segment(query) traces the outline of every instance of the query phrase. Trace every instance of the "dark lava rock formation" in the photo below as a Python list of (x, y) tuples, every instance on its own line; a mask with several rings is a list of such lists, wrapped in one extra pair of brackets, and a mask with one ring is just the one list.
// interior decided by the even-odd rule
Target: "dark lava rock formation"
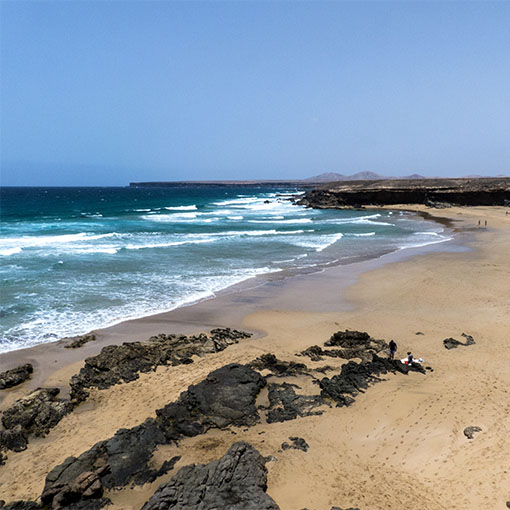
[(322, 414), (322, 410), (316, 410), (316, 408), (329, 404), (319, 395), (297, 395), (294, 388), (299, 388), (298, 385), (286, 383), (280, 384), (272, 383), (268, 385), (268, 393), (269, 403), (267, 417), (267, 422), (272, 423), (293, 420), (299, 417), (318, 415)]
[(267, 472), (264, 458), (250, 445), (244, 442), (239, 442), (234, 444), (222, 458), (205, 465), (191, 465), (183, 467), (168, 483), (162, 484), (148, 502), (143, 506), (142, 510), (216, 510), (220, 509), (231, 510), (278, 510), (278, 506), (266, 492), (267, 488)]
[(0, 373), (0, 390), (10, 388), (20, 384), (28, 380), (33, 372), (33, 366), (30, 364), (26, 364), (10, 370)]
[(50, 388), (46, 389), (38, 389), (26, 397), (18, 400), (2, 414), (2, 423), (5, 430), (0, 430), (0, 449), (4, 448), (19, 451), (26, 449), (29, 435), (42, 436), (46, 435), (64, 416), (70, 412), (73, 406), (70, 402), (57, 397), (60, 390), (57, 388)]
[(151, 337), (147, 343), (135, 342), (106, 346), (98, 355), (85, 359), (85, 365), (77, 375), (73, 376), (70, 382), (71, 388), (71, 396), (77, 403), (86, 399), (88, 395), (87, 389), (93, 387), (105, 389), (122, 382), (129, 382), (137, 379), (140, 372), (149, 372), (162, 365), (175, 365), (193, 363), (192, 355), (203, 356), (207, 354), (220, 352), (240, 339), (251, 337), (250, 333), (229, 329), (218, 329), (211, 330), (210, 336), (204, 334), (193, 336), (160, 335)]
[(302, 438), (296, 437), (288, 437), (291, 442), (290, 444), (286, 442), (282, 443), (281, 447), (283, 451), (284, 450), (293, 449), (297, 449), (307, 453), (309, 446), (306, 441)]
[(93, 334), (87, 334), (85, 335), (78, 336), (72, 338), (70, 343), (68, 343), (63, 347), (68, 348), (77, 348), (81, 347), (87, 343), (91, 341), (95, 341), (97, 337)]
[(264, 354), (257, 358), (248, 365), (257, 370), (262, 370), (266, 369), (272, 372), (272, 374), (278, 377), (297, 376), (299, 375), (308, 374), (309, 371), (306, 365), (301, 363), (297, 363), (292, 361), (289, 362), (280, 360), (273, 354)]
[(411, 371), (415, 371), (425, 374), (424, 368), (419, 364), (406, 365), (397, 360), (392, 360), (374, 355), (372, 361), (368, 362), (357, 363), (350, 361), (341, 367), (341, 372), (330, 379), (326, 377), (320, 381), (321, 395), (325, 398), (330, 398), (336, 402), (338, 406), (348, 406), (354, 402), (354, 397), (365, 390), (372, 384), (381, 381), (379, 376), (389, 372), (407, 374)]
[(157, 419), (149, 418), (141, 424), (130, 429), (120, 429), (111, 439), (99, 442), (77, 458), (71, 456), (48, 474), (42, 497), (43, 504), (55, 506), (55, 501), (68, 501), (70, 496), (75, 501), (81, 501), (86, 498), (73, 489), (83, 477), (94, 481), (94, 494), (98, 497), (102, 494), (102, 490), (125, 486), (129, 484), (142, 484), (155, 479), (173, 466), (179, 458), (174, 458), (157, 470), (151, 469), (149, 465), (153, 452), (157, 445), (170, 443), (184, 437), (192, 437), (203, 433), (212, 428), (221, 428), (233, 425), (240, 426), (250, 426), (258, 422), (259, 418), (255, 405), (257, 395), (266, 382), (258, 373), (244, 365), (230, 364), (210, 373), (206, 379), (181, 394), (178, 400), (156, 411)]
[(470, 427), (466, 427), (463, 432), (465, 436), (469, 439), (473, 439), (476, 432), (479, 432), (483, 430), (480, 427), (476, 426), (468, 426)]
[[(71, 400), (57, 398), (59, 388), (38, 389), (29, 396), (16, 401), (10, 408), (3, 413), (2, 420), (4, 430), (0, 430), (0, 463), (5, 459), (2, 450), (22, 451), (27, 448), (29, 435), (43, 436), (77, 405), (88, 397), (88, 388), (94, 387), (105, 389), (122, 382), (128, 382), (138, 379), (139, 373), (155, 370), (158, 365), (192, 363), (192, 355), (203, 356), (207, 354), (219, 352), (243, 338), (249, 338), (252, 334), (228, 328), (219, 328), (211, 330), (210, 335), (185, 336), (161, 335), (153, 337), (146, 343), (137, 342), (104, 347), (99, 355), (85, 359), (85, 365), (78, 374), (71, 378)], [(32, 369), (31, 364), (1, 374), (9, 382), (29, 375)], [(80, 345), (93, 339), (94, 334), (75, 338)]]
[(34, 501), (17, 501), (4, 506), (0, 506), (0, 510), (49, 510), (50, 508), (53, 510), (99, 510), (112, 502), (108, 499), (102, 497), (101, 499), (89, 500), (84, 500), (70, 503), (63, 506), (55, 506), (53, 507), (43, 506)]
[(510, 178), (478, 178), (476, 179), (414, 179), (351, 181), (334, 182), (319, 186), (298, 199), (298, 204), (316, 208), (346, 208), (402, 204), (422, 204), (437, 207), (453, 205), (464, 206), (479, 206), (510, 205)]
[(317, 345), (312, 346), (301, 352), (301, 355), (309, 357), (313, 361), (320, 361), (325, 356), (347, 359), (359, 358), (363, 361), (371, 361), (375, 355), (389, 348), (387, 343), (383, 340), (377, 340), (372, 338), (368, 333), (364, 332), (346, 330), (334, 333), (330, 339), (323, 344), (327, 347), (342, 347), (339, 349), (330, 349), (326, 350)]
[(456, 348), (459, 346), (466, 346), (473, 345), (476, 343), (472, 336), (464, 333), (462, 333), (462, 335), (466, 340), (464, 343), (453, 338), (448, 338), (443, 340), (444, 347), (449, 350)]
[(37, 503), (33, 501), (16, 501), (7, 505), (4, 505), (4, 502), (0, 501), (0, 509), (3, 510), (42, 510), (42, 507)]

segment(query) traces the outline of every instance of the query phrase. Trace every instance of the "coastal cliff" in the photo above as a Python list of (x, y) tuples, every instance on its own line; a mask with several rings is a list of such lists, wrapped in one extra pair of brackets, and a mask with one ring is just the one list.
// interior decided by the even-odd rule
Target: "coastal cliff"
[(345, 208), (402, 204), (422, 204), (436, 207), (459, 206), (481, 206), (510, 205), (510, 178), (484, 178), (470, 179), (419, 179), (352, 181), (333, 182), (319, 186), (307, 192), (298, 200), (298, 204), (316, 208)]

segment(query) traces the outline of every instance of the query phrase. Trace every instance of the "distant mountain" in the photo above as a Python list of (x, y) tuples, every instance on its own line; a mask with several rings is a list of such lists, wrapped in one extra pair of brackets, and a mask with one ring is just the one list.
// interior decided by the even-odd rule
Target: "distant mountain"
[(328, 173), (324, 173), (308, 178), (302, 180), (305, 182), (331, 182), (343, 180), (347, 180), (349, 178), (348, 177), (338, 173), (330, 172)]
[(400, 177), (395, 177), (398, 179), (424, 179), (428, 178), (419, 174), (414, 173), (414, 174), (409, 175)]
[(369, 171), (365, 171), (363, 172), (359, 172), (350, 176), (349, 177), (350, 180), (374, 180), (387, 179), (388, 177)]

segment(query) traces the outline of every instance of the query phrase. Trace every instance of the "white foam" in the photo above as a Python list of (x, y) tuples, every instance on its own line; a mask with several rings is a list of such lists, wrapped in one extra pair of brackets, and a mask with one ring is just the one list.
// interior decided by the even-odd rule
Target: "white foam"
[(178, 213), (176, 214), (166, 214), (164, 215), (160, 214), (151, 216), (147, 215), (142, 215), (141, 218), (145, 220), (167, 223), (186, 221), (191, 219), (195, 219), (199, 213)]
[(248, 220), (249, 223), (258, 223), (283, 224), (295, 224), (312, 223), (313, 220), (308, 218), (300, 218), (302, 219), (298, 219), (270, 220)]
[(241, 216), (227, 216), (227, 219), (234, 220), (241, 220), (245, 217)]
[[(205, 276), (189, 286), (180, 288), (178, 293), (169, 299), (166, 303), (154, 302), (154, 294), (143, 294), (144, 286), (140, 285), (137, 294), (137, 299), (118, 306), (108, 308), (102, 307), (92, 313), (81, 312), (69, 310), (61, 311), (54, 308), (50, 309), (42, 309), (32, 315), (30, 319), (6, 332), (5, 338), (0, 343), (0, 352), (7, 352), (54, 340), (60, 338), (84, 334), (94, 329), (109, 327), (124, 321), (137, 319), (146, 316), (170, 311), (180, 307), (189, 305), (215, 296), (217, 292), (259, 275), (277, 271), (277, 268), (263, 267), (233, 271), (229, 274)], [(155, 275), (155, 283), (159, 282), (159, 277)], [(9, 339), (14, 337), (21, 339), (14, 341)], [(126, 296), (120, 295), (119, 299), (124, 300)], [(152, 290), (152, 285), (148, 284), (147, 288)], [(144, 276), (144, 284), (148, 276)], [(179, 279), (177, 285), (183, 281)]]
[(178, 246), (189, 244), (195, 244), (208, 243), (216, 241), (218, 239), (196, 239), (192, 240), (187, 240), (170, 242), (162, 243), (157, 243), (147, 244), (141, 245), (129, 244), (124, 247), (125, 249), (130, 250), (148, 249)]
[(304, 233), (304, 230), (282, 231), (273, 229), (269, 230), (263, 230), (241, 231), (229, 231), (209, 233), (199, 233), (194, 235), (199, 236), (214, 236), (223, 237), (246, 236), (254, 236), (277, 235), (293, 235), (301, 233)]
[(371, 232), (367, 233), (353, 233), (345, 234), (349, 236), (359, 237), (363, 237), (374, 236), (375, 234), (375, 232)]
[(99, 247), (81, 247), (70, 250), (65, 251), (77, 254), (93, 253), (114, 254), (118, 252), (120, 248), (116, 247), (103, 247), (97, 246)]
[(260, 201), (261, 200), (265, 200), (258, 197), (251, 197), (239, 196), (240, 198), (235, 199), (231, 200), (227, 200), (218, 202), (213, 202), (213, 205), (225, 206), (226, 205), (237, 205), (248, 204), (254, 202)]
[(439, 233), (432, 231), (425, 231), (421, 232), (415, 232), (416, 235), (426, 235), (437, 236), (441, 237)]
[(3, 256), (9, 256), (14, 254), (21, 253), (22, 249), (19, 247), (16, 247), (12, 248), (8, 248), (0, 250), (0, 255)]
[(168, 207), (164, 207), (164, 209), (169, 210), (173, 210), (177, 211), (182, 210), (197, 210), (197, 206), (195, 205), (191, 205), (187, 206), (180, 206)]
[(375, 221), (368, 219), (364, 219), (364, 218), (352, 222), (352, 223), (357, 224), (365, 224), (374, 225), (395, 226), (394, 224), (380, 221)]
[(314, 249), (318, 252), (322, 252), (322, 251), (335, 243), (343, 237), (343, 233), (338, 233), (332, 234), (322, 236), (315, 240), (305, 241), (300, 241), (295, 244), (301, 247)]
[(397, 249), (402, 250), (410, 248), (415, 248), (424, 247), (430, 245), (437, 244), (452, 240), (454, 238), (452, 237), (441, 237), (441, 239), (430, 241), (415, 243), (404, 245)]
[(66, 234), (51, 236), (25, 236), (9, 238), (4, 238), (0, 239), (0, 249), (5, 248), (9, 248), (14, 246), (18, 248), (24, 248), (41, 247), (80, 242), (97, 240), (120, 235), (116, 233), (112, 233), (92, 235), (85, 232), (80, 233), (72, 234)]

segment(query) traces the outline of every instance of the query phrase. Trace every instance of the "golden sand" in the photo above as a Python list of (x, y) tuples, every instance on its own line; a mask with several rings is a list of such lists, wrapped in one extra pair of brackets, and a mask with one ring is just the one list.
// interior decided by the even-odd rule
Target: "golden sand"
[[(160, 368), (155, 372), (141, 375), (139, 380), (92, 393), (91, 398), (62, 420), (45, 439), (32, 439), (26, 452), (10, 453), (6, 465), (0, 468), (0, 500), (38, 498), (48, 471), (70, 455), (78, 455), (98, 441), (112, 436), (118, 428), (134, 426), (171, 401), (190, 384), (200, 381), (209, 372), (229, 362), (245, 363), (265, 352), (312, 366), (324, 364), (339, 366), (342, 360), (333, 359), (316, 363), (294, 355), (310, 345), (321, 344), (335, 331), (346, 328), (367, 331), (372, 337), (396, 340), (401, 358), (409, 349), (435, 370), (426, 374), (391, 375), (359, 396), (349, 408), (324, 408), (324, 414), (276, 424), (260, 424), (249, 429), (217, 430), (179, 442), (179, 446), (160, 446), (153, 458), (155, 465), (175, 455), (183, 455), (176, 468), (195, 462), (208, 462), (223, 455), (233, 442), (246, 439), (264, 455), (273, 455), (278, 459), (268, 463), (268, 492), (283, 510), (328, 510), (333, 506), (388, 510), (410, 507), (422, 509), (503, 509), (510, 498), (510, 424), (508, 417), (510, 408), (510, 217), (504, 208), (450, 208), (433, 213), (455, 220), (457, 228), (468, 232), (467, 251), (434, 252), (382, 264), (364, 263), (361, 274), (338, 267), (281, 284), (247, 291), (243, 296), (226, 296), (239, 304), (226, 311), (220, 298), (172, 315), (172, 323), (162, 316), (126, 323), (104, 332), (100, 344), (77, 350), (65, 362), (52, 360), (60, 353), (55, 345), (3, 356), (7, 365), (31, 359), (46, 376), (6, 395), (2, 407), (30, 390), (30, 384), (62, 385), (81, 367), (80, 359), (95, 353), (105, 342), (144, 339), (154, 332), (166, 332), (180, 323), (182, 332), (211, 329), (207, 326), (239, 326), (260, 333), (253, 339), (245, 340), (221, 353), (195, 360), (194, 364)], [(168, 480), (176, 470), (148, 485), (109, 493), (114, 510), (139, 510), (161, 482)], [(441, 341), (449, 336), (462, 340), (462, 331), (475, 337), (476, 345), (446, 351)], [(307, 453), (296, 450), (280, 451), (280, 445), (291, 436), (303, 437), (310, 446)], [(318, 388), (305, 377), (295, 379), (305, 394), (318, 393)], [(483, 429), (468, 441), (462, 431), (472, 424)], [(185, 322), (198, 309), (202, 320)]]

